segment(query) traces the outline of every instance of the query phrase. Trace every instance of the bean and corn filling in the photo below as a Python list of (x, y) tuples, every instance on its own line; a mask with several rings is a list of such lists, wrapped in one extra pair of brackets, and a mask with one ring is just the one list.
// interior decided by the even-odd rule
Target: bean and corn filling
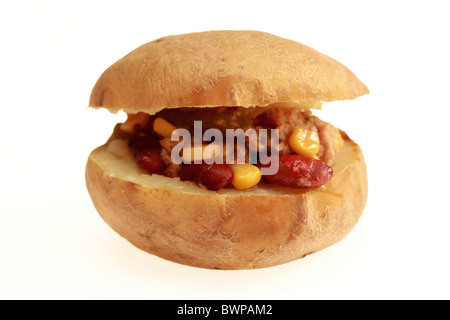
[[(263, 179), (272, 183), (295, 188), (307, 188), (320, 186), (328, 182), (333, 176), (332, 166), (343, 144), (343, 140), (339, 130), (313, 115), (311, 111), (286, 107), (252, 108), (230, 107), (220, 107), (218, 108), (193, 108), (165, 109), (152, 116), (145, 113), (128, 114), (128, 119), (119, 126), (122, 136), (128, 139), (129, 145), (133, 150), (136, 161), (141, 168), (150, 174), (161, 174), (166, 176), (194, 182), (200, 186), (212, 190), (218, 190), (222, 188), (233, 188), (244, 190), (254, 187)], [(182, 150), (183, 163), (177, 164), (171, 159), (172, 149), (180, 142), (171, 140), (172, 132), (177, 129), (185, 129), (192, 133), (194, 132), (194, 121), (202, 121), (202, 131), (213, 128), (225, 133), (226, 129), (278, 129), (279, 139), (277, 150), (278, 171), (272, 175), (261, 175), (261, 169), (267, 166), (260, 162), (253, 164), (247, 162), (238, 164), (216, 163), (209, 164), (205, 162), (206, 158), (215, 156), (214, 152), (207, 153), (207, 144), (196, 146), (193, 143)], [(271, 153), (270, 139), (266, 151)], [(196, 148), (201, 148), (200, 152), (196, 152)], [(224, 147), (224, 157), (227, 152)], [(201, 154), (202, 159), (197, 158)]]

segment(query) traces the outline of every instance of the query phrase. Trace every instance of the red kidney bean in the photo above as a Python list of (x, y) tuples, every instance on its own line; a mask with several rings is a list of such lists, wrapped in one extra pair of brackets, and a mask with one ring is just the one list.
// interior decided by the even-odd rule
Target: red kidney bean
[(181, 181), (191, 181), (193, 182), (200, 183), (200, 174), (202, 166), (201, 164), (185, 164), (180, 171), (179, 174)]
[(225, 187), (232, 181), (233, 177), (233, 172), (229, 166), (225, 164), (215, 164), (217, 163), (209, 164), (204, 163), (200, 164), (188, 164), (184, 165), (179, 174), (181, 181), (187, 181), (185, 180), (191, 181), (202, 184), (210, 190), (218, 190)]
[(138, 151), (137, 150), (135, 157), (136, 161), (140, 167), (144, 169), (150, 173), (159, 173), (163, 171), (166, 167), (163, 161), (160, 156), (161, 148), (150, 148)]
[[(325, 163), (319, 160), (309, 157), (301, 155), (279, 155), (279, 171), (274, 175), (265, 175), (264, 178), (272, 183), (290, 187), (302, 188), (317, 187), (325, 184), (333, 177), (333, 169)], [(259, 165), (262, 167), (267, 167), (271, 164)], [(271, 160), (276, 162), (276, 159)]]

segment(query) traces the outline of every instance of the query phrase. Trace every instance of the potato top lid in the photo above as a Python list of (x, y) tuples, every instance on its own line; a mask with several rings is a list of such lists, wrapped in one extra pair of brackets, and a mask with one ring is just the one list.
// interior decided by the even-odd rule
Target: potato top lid
[(275, 104), (297, 106), (307, 108), (315, 106), (310, 102), (354, 99), (369, 92), (366, 86), (345, 66), (333, 59), (303, 44), (267, 33), (256, 31), (209, 31), (164, 37), (142, 45), (109, 67), (99, 78), (92, 91), (89, 105), (96, 108), (103, 107), (113, 112), (124, 110), (131, 113), (142, 112), (153, 114), (165, 108), (234, 106), (247, 107), (259, 106), (263, 107)]

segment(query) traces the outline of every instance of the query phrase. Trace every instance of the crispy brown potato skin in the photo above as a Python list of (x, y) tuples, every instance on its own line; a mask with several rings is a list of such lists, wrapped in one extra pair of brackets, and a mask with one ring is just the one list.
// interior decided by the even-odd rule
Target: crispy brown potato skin
[(143, 112), (153, 114), (165, 108), (235, 106), (245, 107), (264, 106), (280, 103), (299, 105), (306, 101), (329, 101), (353, 99), (369, 92), (366, 86), (345, 66), (333, 59), (303, 44), (267, 33), (256, 31), (209, 31), (164, 37), (140, 46), (115, 63), (104, 72), (98, 80), (91, 93), (89, 106), (98, 108), (103, 107), (113, 111), (122, 109), (130, 113)]
[[(259, 193), (250, 191), (217, 193), (213, 191), (191, 192), (181, 191), (177, 188), (158, 188), (129, 181), (121, 174), (105, 171), (105, 162), (99, 155), (108, 152), (106, 145), (94, 150), (89, 157), (86, 168), (86, 179), (88, 189), (94, 204), (103, 219), (117, 232), (137, 247), (143, 250), (168, 260), (197, 267), (219, 269), (245, 269), (269, 267), (295, 260), (334, 244), (346, 236), (355, 225), (363, 212), (367, 197), (367, 178), (365, 162), (359, 146), (351, 140), (346, 140), (344, 148), (337, 160), (334, 176), (328, 184), (318, 188), (304, 189), (281, 188), (273, 191), (271, 185), (260, 186), (266, 193)], [(180, 185), (188, 183), (179, 181)]]

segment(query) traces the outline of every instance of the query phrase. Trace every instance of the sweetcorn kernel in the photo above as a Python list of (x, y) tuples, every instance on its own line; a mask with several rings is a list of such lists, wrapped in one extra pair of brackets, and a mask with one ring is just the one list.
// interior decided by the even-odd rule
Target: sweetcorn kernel
[(311, 157), (313, 157), (318, 153), (320, 145), (319, 137), (317, 132), (309, 130), (304, 129), (299, 127), (296, 127), (290, 136), (288, 142), (291, 148), (295, 153)]
[(243, 190), (248, 189), (256, 185), (260, 182), (261, 178), (261, 173), (260, 169), (256, 166), (251, 164), (231, 164), (229, 165), (233, 172), (233, 178), (231, 183), (235, 188), (239, 190)]

